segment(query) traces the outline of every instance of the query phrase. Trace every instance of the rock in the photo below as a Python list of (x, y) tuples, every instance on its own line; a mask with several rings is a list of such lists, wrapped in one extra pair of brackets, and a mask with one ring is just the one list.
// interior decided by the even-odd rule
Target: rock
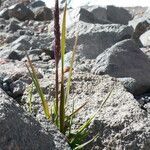
[(134, 32), (132, 37), (141, 48), (142, 44), (140, 43), (140, 39), (139, 39), (142, 34), (146, 32), (146, 31), (150, 29), (150, 21), (146, 20), (139, 22), (135, 28)]
[(22, 35), (24, 36), (21, 36), (17, 39), (11, 44), (12, 48), (12, 50), (20, 50), (24, 51), (25, 50), (29, 50), (31, 46), (30, 42), (27, 41), (29, 41), (31, 37), (26, 35)]
[(94, 59), (101, 53), (106, 49), (110, 47), (119, 41), (130, 38), (133, 32), (133, 28), (125, 25), (121, 25), (113, 24), (109, 25), (91, 24), (83, 22), (78, 22), (78, 26), (73, 26), (68, 29), (69, 33), (68, 31), (67, 48), (67, 50), (70, 51), (73, 47), (75, 39), (75, 34), (78, 30), (78, 50), (81, 56), (84, 57), (92, 59)]
[(51, 9), (50, 9), (46, 7), (37, 7), (39, 8), (32, 9), (34, 13), (34, 19), (37, 21), (45, 21), (52, 20), (53, 19), (53, 15)]
[(129, 22), (129, 25), (133, 26), (134, 30), (133, 36), (132, 37), (141, 48), (143, 46), (139, 38), (140, 38), (140, 36), (146, 32), (146, 31), (150, 29), (150, 16), (149, 18), (150, 14), (150, 8), (148, 8), (145, 12), (142, 17), (138, 18), (134, 18), (133, 20)]
[(6, 20), (4, 18), (0, 18), (0, 24), (6, 24)]
[(140, 36), (140, 40), (143, 46), (146, 46), (144, 47), (150, 46), (150, 30), (149, 30)]
[(102, 20), (108, 22), (106, 23), (110, 23), (107, 19), (107, 9), (103, 7), (97, 6), (84, 6), (83, 8), (87, 9), (90, 13), (94, 14), (94, 17), (98, 19), (100, 23)]
[(54, 38), (51, 38), (49, 34), (46, 33), (46, 34), (39, 33), (41, 34), (37, 36), (33, 36), (31, 40), (30, 41), (31, 44), (33, 49), (49, 49), (53, 43), (52, 42)]
[(7, 8), (5, 8), (1, 11), (0, 12), (0, 18), (9, 19), (9, 12)]
[(5, 28), (6, 32), (15, 32), (20, 29), (22, 29), (21, 26), (20, 26), (15, 22), (17, 21), (12, 20), (9, 25), (5, 26), (7, 27)]
[(72, 9), (68, 10), (68, 14), (69, 14), (67, 17), (67, 26), (69, 27), (75, 23), (78, 24), (79, 21), (82, 21), (88, 23), (93, 23), (91, 24), (97, 23), (104, 24), (108, 23), (108, 21), (103, 19), (98, 19), (96, 15), (95, 17), (94, 14), (90, 12), (85, 8), (75, 8), (77, 9)]
[(15, 149), (37, 149), (35, 150), (48, 149), (61, 150), (63, 149), (70, 150), (70, 148), (67, 143), (63, 135), (62, 136), (58, 130), (49, 122), (47, 122), (47, 126), (50, 126), (47, 130), (46, 123), (41, 124), (33, 118), (26, 113), (22, 108), (18, 106), (14, 100), (9, 97), (0, 89), (0, 131), (1, 129), (0, 136), (0, 148), (3, 149), (10, 149), (8, 148)]
[(4, 47), (0, 54), (0, 57), (5, 59), (20, 60), (25, 56), (25, 51), (16, 50), (16, 47), (11, 47), (13, 48), (9, 47), (6, 47), (5, 49)]
[[(8, 48), (8, 57), (6, 58), (14, 60), (19, 60), (19, 61), (23, 59), (21, 58), (24, 58), (26, 54), (25, 55), (25, 51), (13, 50), (9, 50)], [(20, 49), (21, 48), (21, 44), (16, 45), (18, 46), (13, 47), (13, 49)]]
[(36, 1), (33, 1), (32, 4), (31, 2), (29, 6), (33, 8), (42, 7), (47, 5), (44, 4), (46, 3), (40, 0)]
[(145, 12), (144, 11), (143, 17), (149, 19), (150, 19), (150, 8), (149, 6)]
[[(88, 103), (80, 111), (75, 118), (74, 122), (78, 129), (78, 124), (82, 124), (93, 115), (96, 113), (96, 117), (94, 118), (94, 122), (89, 126), (90, 131), (88, 139), (91, 139), (94, 135), (100, 134), (97, 140), (89, 145), (85, 147), (86, 150), (97, 149), (103, 150), (108, 149), (134, 149), (134, 148), (139, 149), (149, 150), (150, 140), (149, 142), (150, 135), (149, 131), (150, 127), (150, 123), (149, 116), (150, 112), (146, 113), (145, 111), (140, 108), (139, 104), (131, 93), (127, 92), (121, 83), (114, 78), (105, 75), (101, 76), (97, 75), (93, 75), (89, 73), (80, 73), (75, 71), (73, 74), (70, 94), (68, 104), (68, 111), (71, 111), (73, 102), (74, 102), (75, 109), (80, 107), (86, 102)], [(53, 100), (55, 95), (55, 88), (54, 84), (55, 82), (54, 77), (51, 77), (43, 82), (42, 87), (44, 86), (45, 93), (49, 93), (51, 97), (49, 99)], [(42, 114), (39, 110), (41, 109), (40, 101), (38, 97), (35, 93), (34, 96), (37, 100), (32, 102), (38, 107), (37, 118), (42, 118)], [(100, 108), (101, 104), (106, 98), (111, 93), (109, 99), (105, 103), (101, 110)]]
[[(92, 72), (95, 74), (100, 74), (98, 75), (104, 74), (108, 74), (111, 76), (118, 78), (123, 78), (123, 83), (125, 83), (127, 90), (136, 95), (141, 94), (150, 90), (150, 80), (149, 82), (150, 74), (150, 70), (148, 66), (150, 65), (150, 62), (148, 58), (137, 46), (134, 41), (130, 40), (125, 40), (115, 44), (115, 45), (110, 48), (106, 50), (101, 54), (97, 57), (96, 62), (93, 66)], [(132, 78), (133, 80), (130, 79)]]
[(41, 59), (45, 62), (47, 62), (53, 58), (51, 56), (46, 54), (47, 53), (42, 53), (40, 57), (41, 57)]
[(17, 3), (19, 4), (16, 4), (8, 8), (9, 10), (9, 17), (12, 18), (12, 17), (16, 18), (21, 21), (30, 20), (32, 20), (34, 17), (34, 15), (32, 11), (23, 4), (21, 3)]
[[(99, 76), (88, 74), (83, 73), (79, 74), (75, 73), (72, 84), (71, 93), (69, 99), (69, 107), (71, 110), (71, 105), (74, 100), (75, 102), (75, 108), (77, 108), (87, 101), (87, 105), (78, 113), (76, 121), (82, 123), (84, 122), (89, 118), (96, 113), (96, 117), (94, 118), (94, 122), (89, 126), (90, 130), (89, 139), (98, 134), (99, 136), (96, 141), (85, 147), (86, 150), (97, 149), (101, 150), (108, 149), (113, 149), (118, 150), (129, 149), (131, 150), (136, 149), (140, 149), (149, 150), (150, 142), (150, 121), (149, 119), (150, 111), (146, 112), (140, 108), (139, 104), (131, 93), (127, 92), (120, 82), (116, 81), (116, 79), (108, 76)], [(111, 95), (105, 103), (104, 106), (100, 109), (101, 104), (106, 98), (111, 91)]]
[(130, 20), (132, 19), (132, 15), (125, 9), (121, 7), (109, 6), (107, 6), (107, 19), (113, 23), (122, 24), (123, 24), (127, 25)]
[(17, 39), (18, 37), (18, 35), (14, 34), (8, 34), (6, 37), (5, 42), (7, 43), (11, 43)]
[(22, 81), (18, 80), (16, 81), (11, 84), (10, 85), (11, 92), (13, 93), (13, 97), (15, 98), (19, 98), (17, 97), (22, 96), (25, 90), (26, 86)]

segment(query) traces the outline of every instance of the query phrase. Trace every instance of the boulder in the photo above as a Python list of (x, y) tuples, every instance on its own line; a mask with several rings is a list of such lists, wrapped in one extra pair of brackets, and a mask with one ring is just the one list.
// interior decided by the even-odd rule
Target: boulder
[(99, 21), (104, 20), (108, 22), (109, 24), (109, 21), (107, 19), (107, 9), (103, 7), (97, 6), (86, 6), (82, 7), (84, 8), (89, 11), (89, 12), (94, 14), (94, 17), (98, 19)]
[(1, 129), (0, 136), (0, 149), (26, 149), (24, 150), (33, 149), (39, 150), (43, 149), (48, 150), (46, 149), (61, 150), (63, 149), (70, 150), (70, 148), (65, 140), (64, 136), (58, 131), (57, 130), (52, 123), (48, 122), (47, 121), (47, 126), (49, 126), (49, 130), (44, 124), (41, 124), (25, 112), (14, 100), (7, 96), (5, 92), (4, 91), (0, 89), (0, 131)]
[(108, 74), (111, 76), (118, 78), (123, 78), (121, 80), (127, 89), (127, 90), (136, 95), (141, 94), (150, 90), (150, 80), (149, 82), (150, 74), (150, 70), (149, 65), (150, 67), (150, 61), (146, 55), (141, 51), (133, 40), (125, 40), (120, 42), (119, 42), (114, 45), (110, 48), (106, 50), (97, 57), (96, 62), (93, 66), (92, 73), (100, 75), (104, 74)]
[[(74, 103), (75, 109), (81, 107), (86, 101), (87, 103), (80, 111), (76, 116), (74, 121), (75, 125), (83, 124), (88, 119), (96, 113), (96, 117), (94, 118), (93, 123), (89, 126), (90, 132), (88, 138), (88, 140), (94, 136), (98, 134), (99, 135), (98, 139), (85, 147), (86, 150), (96, 149), (100, 150), (111, 149), (123, 150), (124, 149), (140, 149), (149, 150), (150, 142), (150, 122), (149, 118), (150, 112), (148, 108), (146, 113), (146, 110), (141, 109), (139, 104), (131, 93), (127, 92), (122, 83), (115, 78), (109, 77), (111, 76), (105, 75), (101, 76), (83, 72), (79, 72), (75, 71), (73, 74), (71, 87), (68, 104), (68, 111), (72, 111), (72, 106)], [(44, 91), (48, 96), (50, 93), (50, 99), (53, 100), (55, 95), (55, 77), (51, 76), (48, 79), (44, 78), (42, 86)], [(37, 118), (44, 119), (40, 110), (42, 109), (40, 104), (40, 100), (34, 92), (34, 97), (36, 97), (36, 103), (34, 100), (33, 102), (38, 108), (37, 114)], [(105, 102), (103, 107), (100, 110), (101, 105), (109, 94), (110, 94), (109, 98)]]
[(87, 58), (94, 59), (101, 53), (106, 49), (110, 47), (116, 43), (122, 40), (130, 38), (133, 32), (133, 28), (125, 25), (122, 25), (115, 24), (107, 25), (93, 24), (82, 22), (81, 21), (77, 23), (78, 26), (75, 25), (68, 28), (67, 45), (67, 50), (70, 51), (73, 47), (75, 39), (75, 33), (78, 32), (78, 48), (80, 55)]
[(129, 12), (129, 10), (128, 12), (125, 8), (112, 6), (107, 6), (107, 19), (113, 23), (122, 24), (123, 24), (127, 25), (128, 23), (132, 18), (132, 16)]
[(149, 30), (140, 36), (140, 40), (143, 46), (148, 47), (146, 46), (150, 47), (150, 30)]
[(34, 15), (32, 11), (23, 4), (21, 3), (17, 3), (19, 4), (16, 4), (8, 8), (9, 10), (9, 18), (13, 18), (12, 17), (16, 18), (21, 21), (30, 20), (32, 20), (34, 17)]
[[(95, 24), (95, 23), (106, 24), (110, 22), (104, 19), (99, 18), (101, 17), (98, 18), (98, 14), (97, 16), (95, 12), (95, 16), (93, 12), (92, 14), (92, 10), (88, 9), (88, 7), (82, 7), (84, 8), (80, 8), (70, 9), (68, 10), (67, 21), (67, 25), (68, 27), (74, 24), (75, 23), (79, 24), (78, 23), (79, 21), (83, 21), (83, 22)], [(91, 11), (88, 11), (89, 10)]]
[(144, 21), (140, 21), (136, 26), (132, 37), (140, 47), (144, 46), (142, 45), (140, 40), (140, 36), (146, 32), (146, 31), (150, 29), (150, 20), (142, 20)]
[[(68, 108), (72, 109), (71, 108), (73, 101), (75, 102), (75, 108), (77, 108), (87, 101), (87, 105), (79, 112), (77, 116), (76, 121), (81, 123), (85, 122), (89, 118), (96, 113), (96, 117), (94, 119), (93, 123), (89, 126), (90, 131), (88, 140), (89, 139), (98, 134), (99, 136), (96, 141), (85, 147), (86, 150), (96, 149), (101, 150), (111, 149), (118, 150), (138, 150), (142, 149), (145, 150), (149, 150), (150, 142), (150, 122), (149, 118), (150, 112), (148, 108), (146, 113), (146, 111), (140, 108), (139, 104), (131, 93), (127, 92), (121, 83), (114, 78), (112, 78), (107, 75), (100, 76), (82, 73), (75, 73), (72, 84), (71, 93), (69, 99), (69, 103)], [(109, 94), (111, 95), (109, 97), (106, 101), (101, 109), (100, 108), (101, 105)]]
[(34, 14), (34, 20), (39, 21), (46, 21), (54, 19), (53, 18), (52, 10), (51, 9), (44, 6), (45, 7), (40, 7), (32, 9), (32, 10)]
[(143, 46), (139, 38), (140, 38), (140, 36), (150, 29), (150, 8), (148, 8), (145, 12), (142, 17), (136, 18), (134, 18), (131, 22), (130, 20), (129, 25), (133, 26), (134, 30), (133, 36), (132, 37), (141, 48)]

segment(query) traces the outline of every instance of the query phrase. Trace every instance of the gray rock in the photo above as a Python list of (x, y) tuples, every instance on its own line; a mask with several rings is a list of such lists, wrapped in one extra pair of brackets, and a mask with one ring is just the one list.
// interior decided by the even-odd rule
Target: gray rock
[(30, 41), (31, 44), (33, 49), (49, 49), (52, 44), (53, 38), (51, 38), (49, 34), (41, 34), (37, 36), (33, 36), (31, 40)]
[(46, 54), (47, 53), (42, 53), (40, 56), (43, 61), (46, 62), (52, 59), (52, 57), (51, 56)]
[(97, 16), (94, 15), (94, 13), (90, 12), (85, 8), (84, 7), (82, 8), (69, 9), (68, 12), (69, 15), (67, 15), (67, 26), (69, 27), (75, 23), (78, 24), (79, 21), (83, 21), (83, 22), (95, 24), (94, 23), (106, 24), (109, 22), (106, 20), (102, 19), (98, 19)]
[[(19, 61), (23, 59), (21, 58), (24, 58), (26, 54), (25, 51), (13, 50), (9, 50), (8, 48), (8, 55), (7, 53), (8, 56), (6, 58), (14, 60), (19, 60)], [(21, 44), (19, 44), (14, 47), (11, 48), (15, 49), (20, 49), (21, 48)]]
[[(68, 106), (68, 111), (72, 111), (72, 104), (74, 103), (75, 108), (79, 108), (83, 103), (87, 102), (86, 106), (79, 112), (75, 118), (74, 122), (78, 129), (79, 122), (82, 124), (88, 119), (96, 113), (96, 117), (94, 118), (94, 122), (89, 126), (90, 131), (88, 139), (91, 139), (94, 135), (100, 134), (97, 140), (84, 148), (87, 150), (96, 149), (102, 150), (111, 149), (119, 150), (130, 149), (140, 149), (149, 150), (150, 142), (149, 137), (150, 139), (150, 121), (149, 119), (150, 115), (150, 111), (146, 112), (140, 108), (139, 104), (131, 93), (127, 92), (121, 83), (114, 78), (107, 76), (103, 75), (103, 76), (88, 74), (90, 73), (80, 73), (75, 71), (75, 73), (73, 73), (71, 89), (69, 97)], [(55, 81), (55, 77), (51, 77), (43, 82), (42, 87), (44, 86), (44, 90), (52, 96), (50, 99), (53, 100), (55, 95), (55, 87), (54, 85)], [(38, 97), (34, 95), (37, 103), (35, 104), (38, 108), (37, 117), (43, 120), (42, 114), (39, 110), (41, 109), (40, 101)], [(105, 103), (101, 110), (100, 108), (101, 104), (106, 98), (111, 91), (109, 99)], [(32, 102), (35, 103), (35, 101)]]
[(6, 20), (4, 18), (0, 18), (0, 24), (6, 24)]
[(90, 12), (94, 14), (95, 18), (97, 18), (101, 23), (102, 20), (107, 22), (108, 23), (112, 23), (108, 21), (107, 18), (107, 9), (103, 7), (97, 6), (84, 6), (86, 7), (82, 7), (88, 10)]
[(146, 46), (150, 47), (150, 28), (149, 30), (140, 36), (140, 40), (143, 46), (148, 47)]
[(33, 8), (34, 8), (46, 6), (45, 4), (46, 3), (40, 0), (36, 0), (38, 1), (34, 1), (28, 5)]
[(19, 36), (15, 34), (8, 34), (6, 37), (5, 43), (6, 42), (7, 43), (11, 43), (16, 40)]
[[(83, 73), (79, 74), (75, 73), (72, 84), (72, 90), (69, 99), (69, 107), (71, 110), (72, 102), (75, 101), (75, 107), (77, 108), (87, 101), (87, 105), (78, 113), (76, 121), (81, 123), (81, 124), (89, 118), (96, 113), (96, 118), (95, 116), (94, 121), (90, 127), (89, 139), (98, 134), (99, 135), (98, 139), (85, 147), (86, 150), (96, 149), (101, 150), (111, 149), (118, 150), (138, 150), (142, 149), (145, 150), (149, 150), (150, 142), (150, 121), (149, 119), (150, 115), (150, 111), (147, 112), (139, 107), (139, 104), (131, 93), (127, 92), (120, 82), (116, 81), (117, 80), (108, 76), (99, 76), (88, 74)], [(109, 98), (105, 103), (103, 107), (99, 110), (102, 103), (106, 98), (111, 91), (111, 94)]]
[[(0, 131), (1, 129), (0, 136), (0, 149), (10, 149), (8, 148), (15, 149), (25, 149), (23, 150), (34, 149), (39, 150), (43, 149), (48, 150), (48, 149), (59, 150), (65, 149), (66, 150), (70, 150), (70, 148), (66, 142), (64, 136), (60, 134), (54, 126), (49, 122), (41, 124), (33, 118), (25, 113), (25, 111), (17, 105), (15, 101), (9, 97), (0, 89)], [(48, 125), (50, 127), (47, 129)]]
[(12, 17), (17, 18), (17, 19), (22, 21), (29, 20), (33, 19), (34, 17), (34, 16), (33, 12), (22, 3), (17, 3), (19, 4), (16, 4), (8, 8), (9, 10), (9, 17), (12, 18)]
[(32, 38), (30, 36), (24, 35), (22, 36), (21, 36), (17, 39), (11, 44), (13, 50), (23, 50), (21, 51), (25, 50), (29, 50), (31, 46), (30, 42), (28, 41)]
[(7, 33), (8, 32), (15, 32), (20, 29), (22, 29), (22, 27), (18, 25), (15, 21), (12, 20), (9, 25), (7, 25), (5, 29)]
[(106, 49), (110, 47), (116, 43), (122, 40), (130, 38), (133, 32), (133, 28), (125, 25), (121, 25), (113, 24), (109, 25), (91, 24), (83, 22), (78, 22), (78, 26), (73, 26), (68, 29), (69, 33), (68, 31), (67, 48), (67, 50), (70, 51), (73, 47), (75, 39), (75, 35), (77, 31), (78, 33), (78, 50), (81, 56), (92, 59), (96, 58), (96, 57)]
[(132, 19), (132, 15), (125, 9), (121, 7), (109, 6), (107, 6), (107, 19), (113, 23), (122, 24), (123, 24), (127, 25), (130, 20)]
[(18, 80), (10, 84), (10, 89), (12, 93), (14, 98), (16, 98), (23, 95), (24, 92), (26, 87), (25, 83), (21, 82), (23, 81)]
[(46, 21), (54, 19), (53, 18), (52, 10), (51, 9), (44, 6), (45, 7), (40, 7), (33, 9), (32, 9), (34, 13), (34, 20), (39, 21)]
[(7, 8), (5, 8), (1, 11), (0, 12), (0, 18), (9, 19), (9, 12)]
[[(134, 41), (130, 40), (125, 40), (116, 44), (110, 48), (106, 50), (101, 54), (98, 56), (96, 62), (93, 66), (92, 72), (95, 74), (108, 74), (111, 76), (118, 78), (125, 78), (123, 82), (126, 86), (125, 87), (131, 92), (136, 95), (141, 94), (150, 90), (150, 80), (149, 82), (150, 74), (150, 70), (148, 66), (150, 65), (150, 62), (148, 58), (137, 46)], [(135, 81), (131, 80), (132, 77)]]
[(136, 18), (134, 18), (131, 22), (130, 20), (129, 25), (133, 26), (134, 30), (133, 36), (132, 37), (141, 48), (143, 46), (139, 38), (140, 38), (140, 36), (146, 32), (146, 31), (150, 29), (150, 8), (148, 8), (145, 12), (142, 17)]
[(8, 59), (17, 60), (21, 60), (25, 55), (25, 51), (16, 50), (15, 47), (10, 48), (12, 47), (5, 47), (7, 48), (3, 48), (0, 54), (0, 58)]
[(135, 28), (134, 32), (132, 37), (141, 48), (142, 44), (140, 43), (140, 39), (139, 39), (141, 35), (145, 33), (146, 31), (150, 29), (150, 20), (146, 20), (139, 22)]

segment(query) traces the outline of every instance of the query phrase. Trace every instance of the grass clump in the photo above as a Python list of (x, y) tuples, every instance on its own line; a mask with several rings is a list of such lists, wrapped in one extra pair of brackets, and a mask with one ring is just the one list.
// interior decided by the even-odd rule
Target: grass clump
[[(93, 115), (82, 125), (77, 129), (73, 130), (74, 121), (73, 121), (76, 115), (86, 104), (85, 102), (83, 105), (76, 109), (74, 109), (74, 101), (73, 104), (72, 110), (71, 114), (67, 115), (67, 104), (71, 85), (71, 81), (73, 68), (74, 58), (77, 45), (78, 38), (77, 34), (76, 37), (74, 45), (72, 52), (72, 56), (70, 64), (69, 72), (69, 76), (67, 82), (67, 84), (65, 84), (64, 77), (64, 72), (65, 68), (64, 63), (64, 58), (66, 46), (66, 19), (67, 3), (66, 3), (64, 8), (62, 24), (61, 29), (61, 33), (60, 31), (59, 20), (60, 22), (59, 13), (59, 2), (60, 1), (56, 0), (54, 14), (54, 25), (55, 45), (55, 52), (54, 50), (55, 58), (55, 97), (53, 107), (52, 105), (50, 109), (48, 105), (48, 104), (37, 77), (35, 69), (28, 55), (27, 54), (28, 64), (26, 64), (28, 70), (31, 76), (34, 85), (38, 93), (41, 100), (44, 112), (47, 119), (52, 121), (57, 127), (60, 131), (62, 133), (66, 136), (68, 142), (73, 150), (81, 149), (86, 145), (90, 143), (99, 136), (97, 134), (94, 138), (89, 141), (85, 143), (84, 142), (87, 137), (89, 133), (89, 132), (88, 128), (91, 123), (93, 120), (97, 112)], [(58, 64), (61, 59), (61, 80), (59, 83), (59, 75)], [(31, 105), (31, 100), (32, 96), (30, 94), (29, 99), (30, 112), (32, 108)], [(101, 104), (103, 105), (106, 100)], [(30, 90), (32, 91), (33, 86)], [(60, 86), (60, 90), (59, 92), (59, 88)]]

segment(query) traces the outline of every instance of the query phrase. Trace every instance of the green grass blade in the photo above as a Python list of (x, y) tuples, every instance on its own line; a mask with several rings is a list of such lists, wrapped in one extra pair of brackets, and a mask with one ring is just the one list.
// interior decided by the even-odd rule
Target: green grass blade
[(102, 108), (105, 103), (109, 98), (110, 97), (114, 87), (113, 87), (111, 91), (103, 101), (100, 107), (93, 116), (92, 116), (77, 130), (76, 134), (72, 140), (71, 143), (77, 143), (75, 142), (81, 135), (85, 135), (84, 134), (87, 130), (87, 129), (92, 122), (95, 117), (100, 110)]
[(66, 46), (66, 16), (67, 6), (67, 2), (65, 5), (63, 17), (62, 28), (61, 44), (61, 89), (60, 104), (60, 112), (59, 110), (60, 114), (60, 131), (63, 133), (65, 133), (65, 129), (64, 131), (65, 127), (65, 107), (64, 92), (64, 58)]
[(100, 107), (98, 111), (102, 108), (111, 95), (114, 89), (114, 85), (111, 90), (103, 101), (100, 106)]
[(98, 134), (95, 136), (90, 140), (80, 145), (75, 148), (74, 149), (74, 150), (78, 150), (82, 149), (87, 145), (94, 141), (95, 140), (100, 136)]
[(78, 108), (69, 115), (68, 118), (72, 117), (73, 116), (81, 110), (87, 103), (86, 101), (85, 103)]
[[(70, 122), (69, 127), (69, 131), (68, 136), (70, 136), (71, 131), (73, 123), (73, 116), (70, 117), (70, 120), (69, 124)], [(75, 100), (73, 99), (72, 111), (72, 115), (73, 114), (75, 106)]]
[(32, 106), (33, 92), (33, 83), (32, 83), (29, 90), (28, 101), (29, 105), (28, 103), (29, 108), (29, 112), (32, 113)]
[(66, 91), (65, 94), (66, 92), (65, 99), (65, 103), (67, 103), (68, 98), (70, 90), (71, 84), (71, 80), (73, 68), (74, 59), (76, 50), (77, 48), (78, 35), (77, 33), (75, 40), (75, 42), (72, 53), (73, 53), (72, 56), (71, 60), (70, 65), (69, 75), (67, 83)]
[[(29, 65), (28, 67), (28, 65), (26, 65), (29, 72), (34, 83), (39, 95), (41, 99), (43, 108), (44, 110), (45, 115), (49, 120), (50, 118), (50, 113), (48, 104), (46, 100), (43, 92), (40, 86), (40, 84), (37, 77), (36, 72), (32, 63), (28, 55), (27, 56), (28, 61)], [(29, 67), (30, 66), (31, 70), (30, 71)]]
[(101, 105), (100, 106), (100, 107), (92, 117), (87, 120), (88, 121), (84, 123), (86, 124), (83, 124), (80, 128), (78, 132), (80, 133), (81, 132), (90, 125), (90, 124), (95, 117), (96, 115), (101, 109), (104, 105), (111, 95), (114, 88), (115, 87), (113, 87), (107, 96), (103, 101)]

